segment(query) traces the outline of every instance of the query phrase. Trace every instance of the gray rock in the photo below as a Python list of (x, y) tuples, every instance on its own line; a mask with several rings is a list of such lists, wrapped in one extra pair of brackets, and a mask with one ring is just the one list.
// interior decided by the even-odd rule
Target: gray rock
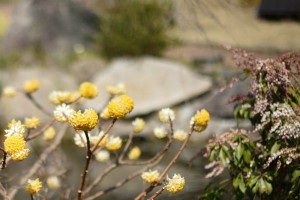
[[(127, 94), (133, 98), (135, 102), (135, 107), (130, 116), (143, 115), (160, 109), (164, 107), (168, 107), (185, 101), (209, 91), (212, 86), (211, 79), (194, 73), (185, 66), (179, 63), (164, 59), (145, 57), (147, 58), (129, 59), (118, 59), (112, 62), (107, 69), (104, 70), (95, 75), (93, 81), (100, 89), (104, 88), (105, 89), (107, 85), (120, 83), (121, 82), (125, 84), (127, 88)], [(108, 96), (104, 91), (99, 97), (91, 101), (87, 101), (86, 107), (92, 107), (98, 109), (102, 107)]]
[[(56, 69), (30, 68), (23, 68), (19, 70), (3, 73), (1, 71), (1, 79), (3, 87), (8, 86), (13, 86), (17, 88), (22, 88), (24, 81), (32, 79), (38, 79), (41, 83), (41, 89), (32, 94), (37, 101), (47, 110), (52, 113), (55, 106), (49, 101), (48, 97), (50, 92), (54, 90), (77, 90), (78, 86), (73, 78), (68, 74), (63, 72)], [(1, 98), (0, 107), (1, 115), (8, 120), (11, 120), (12, 118), (21, 119), (25, 117), (30, 117), (35, 116), (40, 118), (43, 120), (49, 119), (49, 117), (36, 108), (24, 94), (18, 92), (17, 96), (11, 98), (5, 97)]]

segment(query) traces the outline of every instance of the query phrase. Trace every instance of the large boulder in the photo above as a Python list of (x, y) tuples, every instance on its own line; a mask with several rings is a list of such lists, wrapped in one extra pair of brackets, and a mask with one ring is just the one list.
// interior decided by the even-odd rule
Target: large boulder
[[(95, 75), (92, 81), (101, 89), (104, 90), (107, 85), (116, 84), (121, 82), (125, 84), (127, 88), (127, 94), (133, 98), (135, 102), (135, 107), (130, 116), (144, 115), (162, 108), (172, 106), (183, 102), (203, 94), (210, 90), (212, 86), (212, 82), (210, 78), (193, 73), (188, 67), (174, 61), (156, 58), (146, 57), (144, 58), (131, 59), (127, 58), (118, 59), (114, 61), (104, 70)], [(100, 109), (109, 95), (102, 91), (98, 98), (86, 102), (85, 106)]]

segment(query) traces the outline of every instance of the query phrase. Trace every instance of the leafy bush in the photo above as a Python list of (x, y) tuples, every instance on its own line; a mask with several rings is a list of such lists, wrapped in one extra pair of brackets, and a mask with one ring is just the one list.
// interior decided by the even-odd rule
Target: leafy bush
[(146, 54), (154, 55), (158, 55), (168, 46), (169, 38), (166, 33), (168, 23), (167, 16), (169, 11), (170, 5), (165, 1), (148, 0), (144, 1), (136, 0), (123, 0), (117, 2), (109, 11), (109, 15), (104, 17), (101, 23), (100, 28), (101, 30), (99, 34), (95, 39), (100, 47), (102, 54), (106, 57), (111, 58), (117, 56), (134, 56)]
[(300, 148), (299, 144), (300, 132), (300, 54), (293, 53), (287, 54), (275, 59), (257, 59), (251, 54), (237, 50), (233, 50), (237, 63), (252, 80), (248, 95), (238, 96), (232, 99), (237, 105), (234, 113), (237, 119), (249, 119), (253, 126), (252, 130), (233, 129), (217, 137), (210, 139), (206, 147), (206, 151), (205, 156), (209, 158), (210, 164), (206, 167), (213, 169), (211, 173), (207, 174), (207, 177), (213, 177), (221, 174), (226, 168), (230, 175), (230, 180), (236, 199), (253, 199), (257, 197), (261, 199), (300, 199)]

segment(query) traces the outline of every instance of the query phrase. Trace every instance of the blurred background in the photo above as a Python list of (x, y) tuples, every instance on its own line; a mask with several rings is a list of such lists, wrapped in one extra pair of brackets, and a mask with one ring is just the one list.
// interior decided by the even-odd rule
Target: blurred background
[[(144, 117), (148, 123), (144, 134), (139, 136), (136, 141), (141, 147), (145, 155), (153, 155), (164, 143), (153, 138), (152, 130), (159, 124), (156, 111), (164, 107), (173, 107), (176, 113), (175, 127), (188, 130), (190, 117), (199, 109), (205, 107), (212, 115), (212, 120), (207, 130), (202, 135), (193, 135), (189, 146), (172, 172), (179, 172), (186, 177), (186, 187), (183, 192), (175, 196), (165, 194), (162, 199), (196, 199), (207, 184), (211, 181), (204, 178), (207, 171), (203, 169), (206, 161), (201, 158), (194, 160), (192, 167), (187, 164), (203, 147), (208, 138), (216, 134), (220, 134), (229, 128), (238, 126), (233, 117), (233, 105), (227, 103), (230, 96), (247, 92), (248, 81), (239, 83), (220, 94), (219, 90), (235, 76), (239, 76), (241, 71), (235, 67), (230, 53), (225, 47), (237, 47), (253, 52), (260, 58), (274, 57), (287, 51), (300, 51), (300, 4), (298, 0), (100, 0), (0, 0), (0, 89), (9, 85), (20, 87), (26, 79), (39, 79), (42, 84), (41, 90), (33, 95), (49, 112), (55, 108), (48, 100), (49, 93), (54, 90), (76, 90), (82, 81), (91, 81), (100, 88), (101, 93), (97, 99), (83, 102), (83, 106), (99, 109), (108, 97), (105, 93), (105, 86), (112, 84), (125, 83), (128, 93), (135, 101), (135, 109), (128, 119), (117, 124), (112, 133), (126, 137), (131, 128), (131, 120), (137, 117)], [(0, 108), (1, 131), (6, 128), (8, 122), (13, 118), (19, 119), (35, 116), (46, 122), (49, 118), (33, 106), (29, 100), (20, 94), (12, 99), (1, 97)], [(77, 185), (71, 185), (72, 181), (78, 182), (77, 177), (82, 166), (80, 160), (84, 155), (84, 151), (74, 145), (71, 132), (63, 142), (63, 148), (59, 153), (66, 160), (69, 179), (68, 185), (75, 192)], [(125, 189), (120, 189), (110, 194), (109, 199), (129, 199), (146, 187), (138, 177), (132, 184), (128, 184)], [(38, 141), (32, 144), (37, 157), (44, 143)], [(116, 178), (128, 171), (122, 169), (106, 181), (112, 184)], [(93, 167), (99, 171), (106, 166), (99, 166), (94, 163)], [(175, 144), (170, 151), (175, 152), (180, 144)], [(241, 122), (240, 126), (249, 127), (248, 122)], [(27, 161), (18, 168), (31, 164)], [(157, 167), (163, 170), (164, 163)], [(52, 198), (57, 198), (54, 191)], [(54, 165), (50, 161), (49, 166)]]

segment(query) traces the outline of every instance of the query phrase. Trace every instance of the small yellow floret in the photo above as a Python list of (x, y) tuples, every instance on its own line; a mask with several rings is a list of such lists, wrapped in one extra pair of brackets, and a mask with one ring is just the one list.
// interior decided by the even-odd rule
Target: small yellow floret
[(194, 124), (194, 130), (198, 132), (200, 132), (206, 129), (207, 126), (209, 121), (210, 121), (210, 115), (208, 111), (204, 109), (203, 109), (199, 111), (197, 111), (197, 112), (193, 118), (192, 117), (191, 123), (192, 127)]
[(17, 95), (17, 90), (13, 87), (12, 87), (8, 86), (10, 87), (5, 87), (3, 90), (3, 95), (6, 97), (13, 97)]
[(87, 82), (85, 82), (81, 84), (79, 89), (81, 96), (89, 99), (93, 99), (93, 98), (97, 97), (98, 93), (98, 89), (93, 83)]
[(135, 133), (139, 133), (142, 132), (145, 126), (145, 122), (144, 120), (140, 118), (136, 118), (132, 123), (133, 129)]
[(181, 130), (176, 130), (173, 135), (173, 138), (178, 141), (182, 141), (186, 140), (186, 139), (188, 135), (185, 131)]
[(134, 106), (134, 102), (131, 97), (130, 97), (126, 95), (123, 95), (116, 97), (109, 102), (108, 106), (108, 110), (110, 117), (118, 119), (122, 119), (123, 118), (129, 113), (133, 110)]
[(110, 136), (108, 140), (105, 147), (110, 151), (116, 151), (120, 149), (122, 145), (122, 139), (120, 137), (116, 137)]
[(141, 149), (139, 147), (135, 146), (136, 147), (132, 148), (128, 155), (128, 158), (131, 160), (135, 160), (139, 158), (141, 154)]
[(60, 185), (60, 181), (58, 177), (56, 176), (52, 176), (48, 177), (46, 181), (49, 188), (51, 189), (55, 189), (59, 188), (61, 184)]
[(101, 111), (100, 116), (101, 118), (105, 120), (109, 119), (110, 117), (108, 110), (108, 108), (106, 107)]
[(23, 136), (16, 134), (9, 137), (8, 136), (4, 142), (4, 149), (7, 153), (11, 155), (17, 153), (21, 151), (25, 148), (26, 143), (23, 137)]
[(26, 128), (30, 129), (34, 129), (38, 127), (39, 126), (41, 122), (39, 121), (41, 120), (35, 117), (31, 117), (33, 118), (25, 118), (25, 120), (24, 124), (26, 127)]
[(170, 123), (170, 121), (174, 121), (175, 119), (175, 113), (172, 109), (168, 108), (163, 108), (165, 109), (161, 109), (158, 114), (159, 120), (164, 123)]
[(160, 174), (157, 170), (153, 171), (149, 170), (148, 172), (143, 172), (141, 176), (144, 181), (148, 183), (153, 183), (157, 181), (158, 181)]
[(48, 141), (53, 139), (55, 136), (56, 135), (56, 131), (54, 127), (52, 126), (51, 126), (44, 132), (44, 136), (43, 139)]
[(10, 136), (15, 134), (23, 136), (23, 134), (24, 134), (26, 130), (24, 125), (18, 120), (17, 122), (14, 118), (8, 125), (8, 129), (5, 130), (6, 134), (5, 136), (7, 137), (11, 137)]
[(27, 80), (29, 81), (25, 81), (23, 85), (23, 87), (26, 93), (32, 93), (36, 91), (40, 88), (40, 82), (37, 80)]
[(91, 109), (86, 109), (84, 113), (81, 113), (81, 111), (75, 112), (70, 116), (69, 121), (70, 124), (75, 130), (90, 131), (96, 127), (98, 123), (98, 116), (97, 112)]
[(125, 84), (121, 83), (119, 83), (115, 85), (111, 85), (107, 86), (106, 90), (109, 94), (114, 95), (120, 95), (125, 94), (126, 90), (126, 88)]
[(174, 174), (173, 178), (172, 179), (168, 178), (167, 177), (167, 182), (168, 182), (166, 186), (164, 187), (168, 192), (172, 193), (176, 193), (182, 190), (185, 184), (185, 179), (178, 174)]
[(28, 155), (30, 151), (30, 150), (26, 148), (24, 148), (24, 149), (17, 153), (11, 155), (12, 160), (19, 161), (21, 161), (25, 159), (25, 157), (26, 159)]
[(42, 187), (42, 183), (40, 182), (38, 178), (34, 180), (29, 179), (27, 182), (26, 188), (26, 192), (27, 192), (32, 195), (33, 195), (40, 191)]

